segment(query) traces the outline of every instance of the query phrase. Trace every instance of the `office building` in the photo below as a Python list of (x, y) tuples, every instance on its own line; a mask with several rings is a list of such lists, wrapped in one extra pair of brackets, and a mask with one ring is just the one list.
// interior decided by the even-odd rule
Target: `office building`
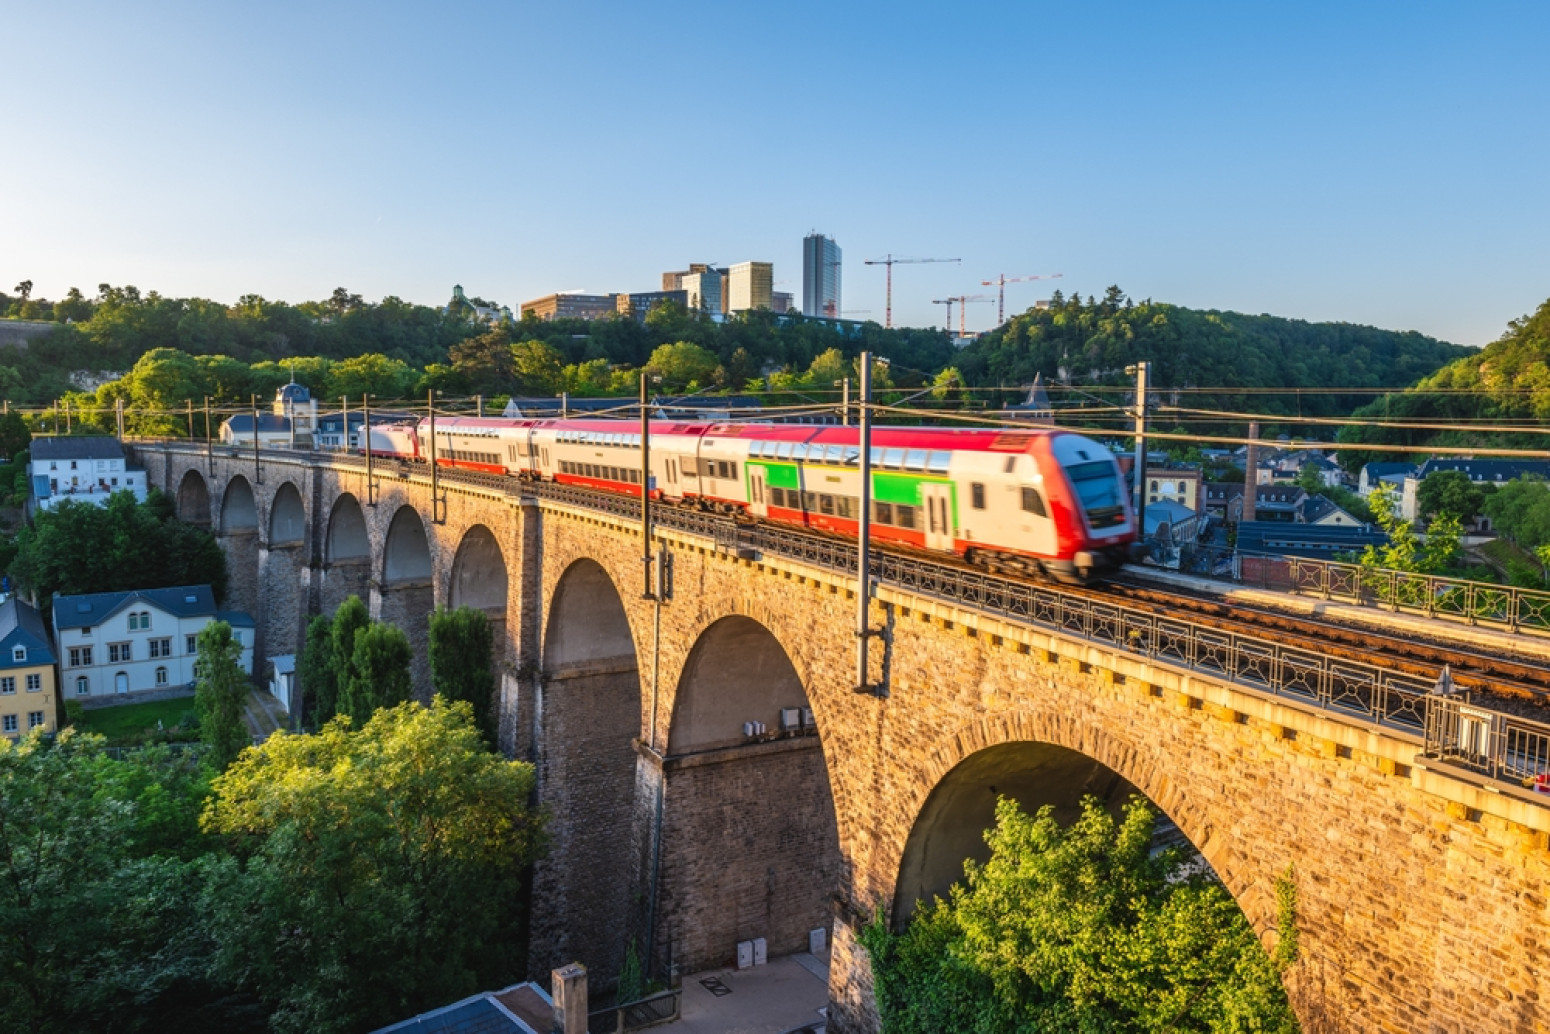
[(841, 249), (834, 240), (822, 234), (813, 233), (805, 237), (803, 243), (803, 282), (802, 311), (805, 316), (835, 319), (841, 316)]
[(778, 314), (787, 314), (792, 311), (795, 301), (792, 292), (773, 291), (771, 310)]
[(569, 318), (591, 320), (606, 318), (614, 315), (618, 310), (615, 294), (599, 295), (575, 294), (553, 294), (522, 303), (521, 308), (524, 319), (530, 313), (537, 318), (545, 320), (565, 319)]
[(682, 282), (687, 307), (692, 310), (703, 311), (718, 316), (725, 311), (723, 286), (724, 279), (720, 272), (706, 269), (699, 272), (694, 272), (683, 275)]
[(681, 289), (646, 292), (621, 293), (616, 296), (616, 311), (621, 315), (629, 316), (642, 323), (650, 311), (662, 302), (673, 302), (684, 306), (688, 305), (687, 292)]
[(773, 305), (773, 263), (750, 261), (736, 264), (730, 267), (727, 280), (726, 312), (735, 312), (759, 309), (771, 309)]

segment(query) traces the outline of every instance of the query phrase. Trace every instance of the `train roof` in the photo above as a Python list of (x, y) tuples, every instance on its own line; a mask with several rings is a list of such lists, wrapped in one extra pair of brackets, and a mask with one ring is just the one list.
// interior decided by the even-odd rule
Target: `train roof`
[[(1075, 434), (1065, 429), (1015, 429), (964, 427), (904, 427), (883, 425), (872, 428), (872, 440), (875, 447), (913, 448), (941, 450), (1015, 453), (1026, 452), (1034, 441), (1060, 434)], [(815, 442), (826, 444), (856, 444), (859, 440), (859, 429), (853, 426), (806, 426), (777, 424), (738, 423), (713, 425), (706, 433), (708, 437), (744, 438), (761, 440)]]

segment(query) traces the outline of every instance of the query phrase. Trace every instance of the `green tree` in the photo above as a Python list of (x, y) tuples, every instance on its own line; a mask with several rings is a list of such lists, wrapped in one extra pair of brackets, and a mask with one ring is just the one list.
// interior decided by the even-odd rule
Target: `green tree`
[(1212, 879), (1189, 875), (1179, 851), (1150, 852), (1156, 812), (1141, 798), (1131, 800), (1120, 823), (1094, 798), (1085, 799), (1080, 819), (1061, 828), (1048, 806), (1031, 818), (1005, 797), (997, 805), (997, 825), (985, 835), (992, 851), (986, 864), (965, 863), (965, 881), (952, 889), (949, 900), (924, 904), (903, 933), (894, 936), (881, 919), (864, 930), (862, 940), (870, 952), (885, 1034), (933, 1034), (940, 1031), (1127, 1031), (1294, 1032), (1297, 1026), (1278, 977), (1295, 958), (1294, 894), (1288, 882), (1282, 893), (1281, 942), (1274, 956), (1268, 955), (1230, 896)]
[(1466, 472), (1454, 470), (1434, 471), (1421, 481), (1417, 491), (1417, 508), (1422, 518), (1429, 519), (1437, 515), (1450, 515), (1463, 524), (1472, 521), (1482, 512), (1488, 495), (1494, 492), (1494, 486), (1474, 484)]
[(21, 453), (28, 450), (32, 436), (30, 430), (21, 414), (15, 410), (0, 415), (0, 457), (7, 459), (14, 459)]
[(1484, 511), (1499, 532), (1526, 549), (1533, 549), (1542, 544), (1550, 543), (1550, 483), (1534, 478), (1510, 480), (1484, 501)]
[(332, 667), (335, 684), (331, 714), (346, 713), (345, 703), (348, 685), (354, 676), (353, 663), (356, 633), (372, 624), (367, 606), (353, 593), (339, 607), (333, 616), (331, 624), (331, 648)]
[(517, 393), (539, 396), (557, 395), (564, 387), (564, 373), (561, 354), (542, 341), (529, 339), (511, 345), (512, 367)]
[(243, 716), (250, 689), (249, 680), (240, 667), (242, 645), (234, 638), (230, 624), (223, 621), (212, 621), (201, 630), (197, 638), (195, 707), (198, 715), (201, 739), (208, 749), (212, 763), (220, 770), (229, 766), (252, 740)]
[(358, 726), (364, 724), (376, 710), (408, 700), (411, 693), (411, 667), (413, 652), (406, 634), (396, 626), (374, 622), (355, 633), (349, 673), (337, 706), (340, 713), (349, 715)]
[(503, 759), (485, 748), (468, 704), (435, 701), (429, 709), (410, 702), (379, 711), (357, 732), (341, 717), (314, 735), (277, 734), (248, 753), (214, 782), (214, 798), (204, 817), (204, 828), (226, 837), (238, 860), (221, 868), (206, 898), (218, 944), (216, 971), (255, 988), (273, 1007), (273, 1030), (321, 1032), (367, 1030), (489, 987), (501, 986), (523, 967), (519, 931), (523, 873), (541, 844), (541, 820), (528, 807), (533, 786), (532, 766)]
[(310, 727), (320, 727), (337, 714), (337, 698), (338, 684), (332, 634), (333, 621), (328, 615), (316, 615), (308, 622), (303, 649), (297, 660), (297, 678), (302, 692), (302, 721)]
[(344, 359), (333, 364), (328, 375), (327, 397), (334, 398), (341, 396), (358, 399), (364, 394), (371, 394), (383, 399), (405, 399), (419, 378), (419, 374), (403, 361), (378, 354), (367, 354)]
[(453, 610), (438, 608), (431, 617), (429, 632), (429, 658), (433, 690), (449, 701), (466, 701), (472, 706), (476, 721), (489, 743), (493, 745), (497, 737), (496, 716), (493, 704), (495, 680), (492, 668), (493, 632), (489, 619), (482, 611), (466, 606)]
[(1386, 545), (1367, 545), (1359, 561), (1363, 567), (1376, 570), (1381, 569), (1414, 572), (1421, 571), (1421, 552), (1413, 525), (1399, 514), (1395, 496), (1379, 488), (1368, 495), (1368, 502), (1378, 526), (1387, 534), (1389, 541)]
[(662, 377), (664, 390), (679, 391), (695, 386), (708, 385), (720, 364), (716, 354), (701, 346), (687, 341), (681, 341), (663, 345), (653, 351), (647, 364), (647, 371)]

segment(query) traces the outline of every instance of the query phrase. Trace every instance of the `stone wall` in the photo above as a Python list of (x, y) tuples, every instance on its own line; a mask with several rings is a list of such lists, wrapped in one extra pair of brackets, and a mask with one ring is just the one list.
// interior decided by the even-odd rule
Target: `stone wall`
[[(386, 523), (400, 501), (415, 506), (428, 528), (434, 601), (446, 601), (455, 548), (472, 524), (487, 524), (499, 542), (509, 574), (503, 744), (540, 762), (540, 802), (553, 806), (560, 852), (535, 903), (534, 927), (552, 946), (571, 936), (593, 941), (606, 969), (619, 944), (600, 933), (595, 918), (620, 909), (617, 932), (655, 938), (657, 950), (725, 958), (724, 942), (752, 929), (788, 889), (823, 885), (832, 904), (831, 1030), (876, 1031), (868, 965), (853, 932), (878, 906), (892, 909), (930, 795), (964, 762), (1000, 744), (1049, 743), (1100, 763), (1162, 807), (1213, 866), (1256, 929), (1272, 936), (1275, 879), (1293, 866), (1300, 894), (1299, 921), (1306, 960), (1290, 980), (1300, 1016), (1341, 1029), (1448, 1033), (1550, 1029), (1541, 1001), (1550, 989), (1536, 961), (1550, 899), (1550, 817), (1544, 803), (1417, 763), (1415, 740), (1192, 676), (1106, 648), (1000, 622), (924, 597), (882, 589), (872, 611), (874, 625), (889, 629), (873, 660), (889, 665), (888, 698), (853, 693), (853, 580), (784, 561), (737, 559), (675, 533), (661, 536), (673, 555), (674, 596), (660, 607), (642, 597), (639, 532), (632, 524), (546, 502), (524, 504), (471, 490), (449, 492), (445, 524), (432, 524), (427, 486), (413, 478), (384, 483), (369, 514), (374, 583), (380, 585)], [(716, 622), (738, 614), (766, 628), (787, 655), (818, 721), (817, 748), (834, 816), (827, 834), (812, 801), (816, 772), (770, 774), (760, 766), (788, 763), (739, 747), (720, 766), (659, 766), (694, 647)], [(543, 683), (545, 621), (565, 572), (582, 559), (599, 565), (612, 585), (633, 643), (638, 690), (601, 720), (586, 705), (630, 693), (593, 687), (560, 668)], [(363, 475), (340, 467), (323, 473), (314, 512), (345, 490), (366, 498)], [(175, 486), (192, 460), (143, 456), (155, 482)], [(209, 496), (216, 505), (242, 463), (220, 460)], [(799, 808), (756, 808), (777, 780), (782, 802), (796, 794), (810, 803)], [(732, 873), (709, 862), (741, 843), (747, 868)], [(240, 535), (227, 535), (226, 549), (256, 579)], [(623, 752), (625, 763), (603, 783), (594, 779)], [(794, 849), (828, 838), (833, 852)], [(786, 931), (773, 931), (772, 951), (788, 943)]]

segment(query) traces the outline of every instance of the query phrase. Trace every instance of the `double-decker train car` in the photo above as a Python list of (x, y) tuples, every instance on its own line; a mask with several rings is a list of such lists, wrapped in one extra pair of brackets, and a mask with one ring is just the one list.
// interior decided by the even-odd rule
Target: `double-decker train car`
[[(1051, 428), (1022, 430), (888, 426), (872, 431), (872, 534), (877, 540), (961, 557), (990, 568), (1046, 575), (1064, 581), (1082, 582), (1120, 567), (1135, 536), (1134, 517), (1117, 462), (1106, 447), (1077, 433)], [(654, 421), (651, 432), (650, 491), (653, 499), (848, 535), (857, 533), (860, 503), (859, 431), (852, 427), (781, 424)], [(437, 465), (573, 484), (634, 495), (642, 492), (639, 427), (617, 419), (515, 420), (492, 418), (446, 418), (435, 421)], [(400, 458), (425, 462), (431, 454), (429, 420), (422, 420), (405, 439), (371, 436), (374, 454), (392, 447)]]

